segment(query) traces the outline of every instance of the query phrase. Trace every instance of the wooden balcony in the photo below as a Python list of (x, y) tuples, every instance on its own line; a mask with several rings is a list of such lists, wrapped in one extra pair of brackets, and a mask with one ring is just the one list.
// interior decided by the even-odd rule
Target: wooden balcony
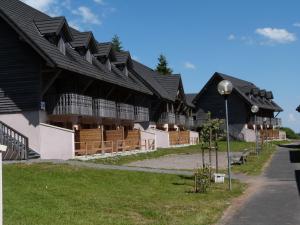
[(78, 115), (91, 116), (93, 115), (92, 104), (92, 97), (82, 95), (73, 93), (64, 93), (64, 94), (48, 96), (46, 99), (46, 107), (48, 112), (53, 115)]
[(176, 120), (175, 118), (175, 114), (173, 113), (167, 112), (163, 112), (160, 116), (159, 120), (158, 121), (159, 124), (175, 124)]
[(181, 126), (185, 126), (186, 122), (186, 116), (184, 115), (177, 115), (179, 114), (175, 115), (175, 121), (176, 125)]
[(133, 120), (131, 121), (135, 120), (134, 107), (135, 106), (127, 104), (121, 103), (117, 103), (117, 108), (118, 118), (124, 120)]
[(134, 109), (135, 117), (135, 121), (138, 122), (144, 122), (149, 121), (149, 108), (137, 106), (136, 105)]
[[(259, 117), (259, 115), (256, 119), (256, 124), (259, 125), (267, 125), (271, 126), (270, 125), (274, 126), (279, 127), (282, 125), (282, 121), (281, 118), (275, 118)], [(255, 116), (251, 117), (249, 123), (253, 125), (255, 124), (255, 117), (253, 117)]]
[(185, 124), (186, 128), (190, 129), (195, 127), (195, 122), (193, 117), (186, 117), (186, 123)]
[(103, 99), (93, 99), (93, 115), (97, 117), (108, 118), (117, 118), (117, 106), (116, 102)]

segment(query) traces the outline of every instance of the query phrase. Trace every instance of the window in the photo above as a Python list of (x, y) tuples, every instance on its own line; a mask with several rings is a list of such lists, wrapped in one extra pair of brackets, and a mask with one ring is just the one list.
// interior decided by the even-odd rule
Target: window
[(109, 71), (111, 71), (111, 63), (109, 59), (107, 59), (106, 64)]
[(87, 51), (85, 57), (88, 62), (92, 64), (92, 60), (93, 60), (91, 52), (88, 50)]
[(124, 73), (127, 77), (128, 75), (128, 70), (126, 65), (123, 70)]
[(64, 53), (62, 54), (66, 55), (66, 48), (65, 43), (63, 39), (64, 38), (60, 38), (59, 42), (58, 43), (58, 47), (61, 53)]

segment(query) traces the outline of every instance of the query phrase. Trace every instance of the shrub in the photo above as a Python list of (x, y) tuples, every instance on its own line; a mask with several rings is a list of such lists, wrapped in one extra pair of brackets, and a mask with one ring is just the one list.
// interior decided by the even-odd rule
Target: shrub
[(282, 127), (284, 128), (281, 128), (281, 130), (286, 132), (286, 135), (288, 139), (300, 139), (300, 136), (294, 132), (291, 128), (286, 127)]

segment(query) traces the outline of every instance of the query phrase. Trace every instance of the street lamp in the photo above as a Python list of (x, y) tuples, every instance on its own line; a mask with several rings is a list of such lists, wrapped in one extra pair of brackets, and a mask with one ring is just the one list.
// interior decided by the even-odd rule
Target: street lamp
[(218, 90), (219, 94), (223, 96), (225, 100), (226, 119), (226, 124), (227, 142), (227, 150), (228, 168), (229, 185), (229, 189), (230, 191), (232, 190), (231, 175), (231, 160), (230, 151), (229, 134), (228, 109), (228, 97), (231, 93), (233, 89), (233, 85), (230, 81), (226, 80), (222, 80), (218, 85)]
[(258, 156), (259, 151), (258, 153), (258, 137), (257, 122), (257, 115), (256, 117), (258, 110), (259, 112), (259, 107), (257, 105), (253, 105), (251, 108), (251, 111), (254, 115), (255, 131), (256, 143), (256, 153)]
[(6, 151), (7, 150), (7, 146), (3, 145), (0, 145), (0, 225), (3, 225), (3, 196), (2, 179), (2, 153)]

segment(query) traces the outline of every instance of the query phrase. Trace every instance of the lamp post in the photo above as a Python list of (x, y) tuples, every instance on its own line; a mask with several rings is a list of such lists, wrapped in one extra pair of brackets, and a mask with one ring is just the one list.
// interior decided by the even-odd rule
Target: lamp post
[(258, 137), (257, 122), (257, 112), (259, 111), (259, 107), (257, 105), (253, 105), (251, 108), (251, 111), (254, 115), (255, 133), (256, 141), (256, 154), (258, 155), (259, 152), (258, 147)]
[(219, 94), (223, 96), (225, 101), (226, 119), (226, 124), (227, 142), (227, 152), (228, 170), (229, 184), (229, 188), (230, 192), (232, 190), (231, 173), (231, 158), (230, 149), (229, 130), (229, 126), (228, 117), (229, 119), (228, 112), (228, 97), (231, 93), (233, 89), (233, 86), (231, 82), (227, 80), (222, 80), (218, 85), (218, 90)]
[(3, 225), (3, 198), (2, 181), (2, 153), (6, 151), (7, 150), (7, 146), (3, 145), (0, 145), (0, 225)]

